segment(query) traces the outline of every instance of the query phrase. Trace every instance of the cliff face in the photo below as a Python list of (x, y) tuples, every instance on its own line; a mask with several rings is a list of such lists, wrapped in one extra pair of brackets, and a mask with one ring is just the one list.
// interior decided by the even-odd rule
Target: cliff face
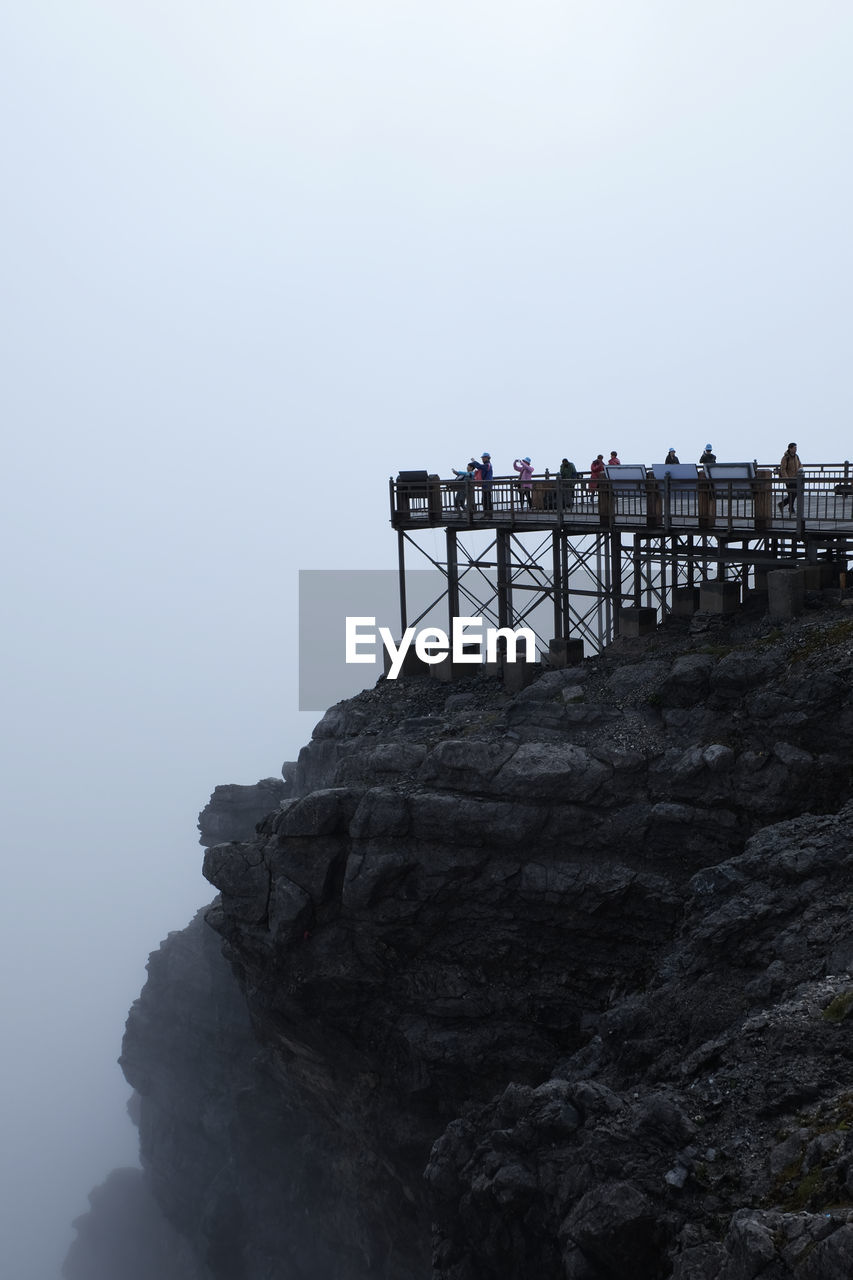
[(106, 1180), (90, 1194), (90, 1211), (73, 1222), (78, 1234), (67, 1255), (62, 1273), (66, 1280), (179, 1280), (203, 1280), (205, 1273), (197, 1264), (190, 1245), (166, 1220), (139, 1169), (121, 1168), (112, 1171)]
[(204, 1280), (240, 1280), (261, 1277), (347, 1275), (346, 1248), (357, 1248), (357, 1230), (349, 1204), (340, 1197), (341, 1155), (328, 1128), (308, 1111), (272, 1052), (259, 1045), (252, 1034), (246, 1004), (217, 940), (200, 913), (186, 930), (171, 935), (149, 961), (147, 985), (130, 1011), (120, 1063), (135, 1091), (142, 1164), (153, 1195), (176, 1230), (190, 1242)]
[[(140, 1096), (142, 1162), (153, 1194), (211, 1274), (234, 1280), (301, 1277), (473, 1280), (488, 1277), (676, 1277), (680, 1280), (853, 1274), (853, 1089), (850, 1084), (853, 927), (849, 921), (853, 618), (840, 604), (814, 596), (806, 618), (781, 628), (746, 613), (710, 632), (708, 619), (617, 648), (580, 668), (544, 674), (512, 699), (482, 676), (452, 691), (426, 679), (383, 685), (329, 711), (288, 776), (288, 793), (247, 838), (212, 845), (203, 868), (221, 895), (206, 916), (152, 957), (147, 987), (130, 1016), (122, 1062)], [(233, 833), (213, 811), (230, 803), (220, 790), (202, 820), (203, 839)]]

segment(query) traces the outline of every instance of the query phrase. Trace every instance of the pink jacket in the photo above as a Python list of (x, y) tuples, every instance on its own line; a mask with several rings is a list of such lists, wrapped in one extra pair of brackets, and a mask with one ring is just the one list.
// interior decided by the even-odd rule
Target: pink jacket
[(533, 468), (532, 464), (516, 459), (513, 464), (515, 470), (519, 472), (519, 482), (522, 487), (532, 488), (531, 479), (533, 472)]
[(588, 489), (591, 493), (596, 491), (599, 478), (604, 474), (606, 464), (597, 458), (590, 463), (590, 479), (588, 485)]

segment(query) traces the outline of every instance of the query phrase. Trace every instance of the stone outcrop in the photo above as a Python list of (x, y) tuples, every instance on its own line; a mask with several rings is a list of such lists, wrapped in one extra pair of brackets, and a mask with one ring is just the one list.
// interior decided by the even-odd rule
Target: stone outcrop
[(289, 788), (285, 779), (267, 778), (251, 786), (233, 784), (217, 786), (199, 819), (200, 843), (204, 846), (211, 846), (227, 841), (250, 840), (254, 837), (256, 825), (288, 795)]
[(384, 1224), (377, 1225), (373, 1234), (356, 1197), (341, 1196), (341, 1185), (357, 1187), (365, 1160), (345, 1153), (326, 1117), (314, 1117), (288, 1079), (278, 1055), (260, 1046), (252, 1032), (246, 1004), (216, 939), (200, 912), (187, 930), (172, 934), (150, 959), (147, 982), (128, 1019), (120, 1064), (136, 1092), (133, 1113), (139, 1126), (141, 1159), (148, 1186), (174, 1229), (190, 1244), (203, 1280), (247, 1280), (251, 1277), (322, 1275), (337, 1280), (353, 1274), (350, 1254), (356, 1255), (359, 1272), (369, 1275), (377, 1253), (392, 1250)]
[(217, 791), (201, 819), (205, 874), (220, 894), (206, 915), (152, 956), (147, 987), (130, 1015), (122, 1062), (138, 1094), (145, 1183), (208, 1274), (234, 1280), (301, 1277), (467, 1280), (550, 1277), (572, 1280), (845, 1276), (853, 1272), (853, 1094), (850, 1084), (853, 930), (849, 921), (853, 620), (815, 596), (805, 617), (779, 628), (760, 616), (731, 615), (708, 637), (688, 622), (616, 647), (582, 666), (545, 673), (511, 698), (485, 675), (457, 691), (425, 678), (386, 683), (328, 711), (282, 784)]
[(154, 1198), (141, 1169), (123, 1168), (114, 1170), (103, 1183), (90, 1193), (90, 1210), (74, 1222), (77, 1234), (64, 1263), (62, 1273), (65, 1280), (172, 1280), (205, 1280), (207, 1273), (197, 1262), (190, 1243), (169, 1224)]

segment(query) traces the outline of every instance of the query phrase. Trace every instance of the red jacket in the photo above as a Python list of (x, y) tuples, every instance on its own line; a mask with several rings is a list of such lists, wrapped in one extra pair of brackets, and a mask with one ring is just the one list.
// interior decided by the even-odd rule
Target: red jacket
[(605, 463), (597, 458), (590, 464), (590, 479), (588, 487), (590, 491), (595, 491), (597, 486), (597, 482), (605, 469)]

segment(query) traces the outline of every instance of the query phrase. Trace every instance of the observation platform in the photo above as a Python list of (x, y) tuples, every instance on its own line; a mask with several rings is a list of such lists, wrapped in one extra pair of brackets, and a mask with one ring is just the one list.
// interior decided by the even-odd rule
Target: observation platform
[[(391, 525), (397, 533), (401, 631), (428, 614), (425, 608), (412, 620), (408, 610), (406, 548), (410, 547), (442, 574), (443, 589), (429, 608), (446, 599), (448, 618), (482, 615), (502, 628), (526, 624), (544, 603), (551, 620), (537, 640), (543, 653), (571, 638), (598, 652), (622, 631), (626, 610), (662, 618), (677, 608), (698, 607), (700, 588), (713, 582), (726, 610), (750, 591), (765, 591), (767, 575), (776, 568), (809, 570), (809, 581), (836, 587), (845, 583), (849, 559), (853, 559), (853, 485), (850, 462), (805, 467), (794, 481), (778, 477), (776, 466), (753, 461), (699, 465), (631, 464), (608, 466), (596, 482), (583, 472), (572, 482), (547, 474), (533, 476), (528, 496), (515, 476), (495, 476), (490, 486), (408, 470), (389, 481)], [(442, 558), (433, 540), (418, 539), (419, 532), (444, 531), (445, 551)], [(487, 532), (486, 549), (471, 534)]]
[[(424, 473), (404, 472), (390, 482), (391, 523), (394, 529), (413, 532), (423, 528), (482, 529), (562, 533), (579, 536), (617, 529), (630, 533), (697, 535), (739, 539), (771, 534), (794, 539), (853, 536), (853, 490), (849, 462), (804, 468), (796, 483), (777, 478), (774, 467), (748, 463), (723, 463), (708, 467), (623, 465), (608, 468), (592, 492), (588, 473), (571, 482), (547, 474), (533, 477), (529, 504), (515, 476), (494, 477), (490, 495), (481, 484), (473, 484), (467, 501), (463, 484)], [(794, 514), (789, 500), (797, 492)]]

